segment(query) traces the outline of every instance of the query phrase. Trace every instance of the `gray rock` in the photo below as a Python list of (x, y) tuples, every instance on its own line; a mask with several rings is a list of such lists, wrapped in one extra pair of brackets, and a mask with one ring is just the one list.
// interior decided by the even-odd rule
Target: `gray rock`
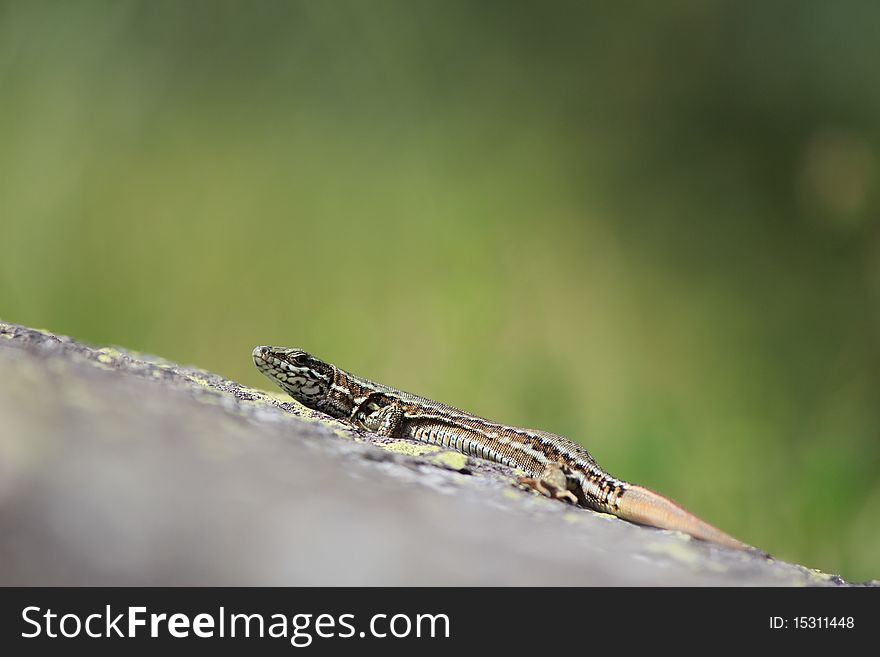
[(392, 441), (356, 431), (281, 396), (242, 386), (212, 373), (117, 348), (93, 348), (68, 338), (0, 322), (0, 585), (844, 585), (840, 578), (750, 553), (735, 552), (675, 533), (642, 527), (540, 497), (515, 487), (516, 474), (507, 468), (407, 441)]

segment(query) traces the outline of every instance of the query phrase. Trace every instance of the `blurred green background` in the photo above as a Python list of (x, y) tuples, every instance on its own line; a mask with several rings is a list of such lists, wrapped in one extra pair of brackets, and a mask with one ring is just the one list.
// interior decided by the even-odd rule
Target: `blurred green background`
[(666, 493), (729, 532), (778, 556), (859, 580), (880, 576), (880, 232), (877, 179), (880, 130), (880, 5), (873, 3), (776, 2), (490, 3), (403, 0), (362, 2), (1, 2), (0, 13), (0, 317), (101, 344), (111, 343), (203, 367), (266, 389), (249, 356), (254, 344), (299, 345), (355, 372), (510, 423), (547, 429), (579, 439), (610, 472)]

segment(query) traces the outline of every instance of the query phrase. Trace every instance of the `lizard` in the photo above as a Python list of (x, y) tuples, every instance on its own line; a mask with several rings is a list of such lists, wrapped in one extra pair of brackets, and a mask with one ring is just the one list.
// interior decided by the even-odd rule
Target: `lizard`
[(672, 500), (647, 488), (618, 479), (603, 470), (587, 449), (565, 437), (544, 431), (520, 428), (491, 421), (445, 404), (386, 386), (352, 374), (300, 349), (259, 345), (253, 351), (253, 360), (258, 370), (301, 404), (348, 423), (356, 428), (390, 438), (402, 438), (453, 449), (464, 454), (506, 465), (527, 473), (519, 482), (545, 495), (639, 524), (683, 532), (699, 539), (739, 550), (752, 548), (697, 517)]

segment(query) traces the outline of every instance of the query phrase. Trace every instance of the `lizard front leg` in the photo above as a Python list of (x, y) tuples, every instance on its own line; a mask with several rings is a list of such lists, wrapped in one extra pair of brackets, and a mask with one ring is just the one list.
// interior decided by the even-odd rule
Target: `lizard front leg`
[(398, 404), (392, 403), (372, 413), (365, 418), (363, 422), (365, 428), (383, 437), (399, 437), (402, 428), (404, 415), (404, 410), (402, 406)]
[(385, 394), (378, 391), (369, 395), (353, 410), (350, 418), (351, 422), (383, 437), (398, 437), (402, 428), (404, 415), (404, 407)]

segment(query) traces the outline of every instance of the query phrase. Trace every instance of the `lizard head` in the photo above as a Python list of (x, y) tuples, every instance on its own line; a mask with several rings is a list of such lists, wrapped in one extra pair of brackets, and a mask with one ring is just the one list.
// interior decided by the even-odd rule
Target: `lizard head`
[(312, 408), (327, 395), (334, 378), (333, 366), (318, 359), (299, 349), (268, 346), (258, 346), (253, 351), (253, 360), (259, 371), (278, 385), (287, 393), (301, 403)]

